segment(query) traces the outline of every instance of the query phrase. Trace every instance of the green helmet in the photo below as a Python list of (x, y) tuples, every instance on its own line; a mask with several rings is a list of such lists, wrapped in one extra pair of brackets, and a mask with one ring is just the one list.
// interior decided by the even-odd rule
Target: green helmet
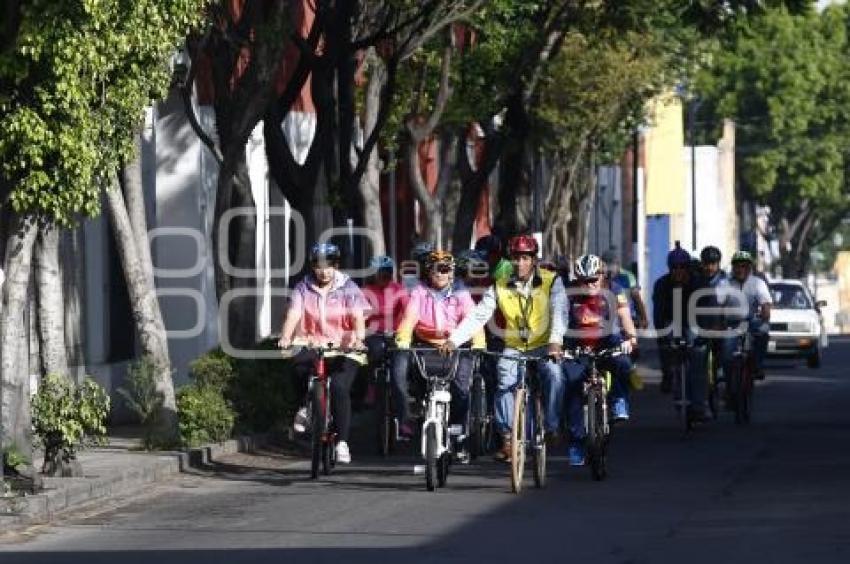
[(747, 251), (742, 250), (734, 253), (731, 260), (732, 264), (745, 262), (751, 265), (754, 263), (752, 255)]

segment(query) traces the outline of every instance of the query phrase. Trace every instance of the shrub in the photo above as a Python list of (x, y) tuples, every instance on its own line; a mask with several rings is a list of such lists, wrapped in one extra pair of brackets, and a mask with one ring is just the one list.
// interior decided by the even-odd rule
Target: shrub
[(81, 386), (75, 386), (70, 379), (58, 374), (50, 374), (43, 379), (37, 393), (32, 400), (32, 414), (34, 434), (44, 447), (44, 464), (41, 471), (52, 475), (59, 472), (63, 465), (76, 459), (76, 450), (92, 444), (104, 444), (106, 436), (105, 422), (109, 412), (110, 400), (104, 389), (91, 379), (87, 377)]
[(203, 386), (193, 383), (179, 389), (177, 393), (177, 403), (179, 422), (179, 431), (182, 444), (187, 447), (194, 447), (213, 442), (222, 442), (230, 437), (234, 424), (234, 414), (228, 402), (219, 391), (209, 386)]
[(229, 357), (219, 349), (215, 349), (193, 361), (190, 365), (190, 374), (193, 380), (200, 386), (206, 386), (224, 392), (229, 386), (233, 378), (235, 373), (231, 358)]
[[(204, 383), (217, 388), (216, 383), (227, 382), (222, 388), (224, 396), (231, 404), (235, 412), (239, 429), (248, 432), (266, 432), (277, 425), (291, 421), (303, 393), (303, 383), (299, 384), (293, 376), (291, 362), (283, 359), (234, 359), (226, 355), (219, 349), (214, 349), (191, 364), (192, 376), (196, 383)], [(263, 350), (276, 350), (276, 342), (269, 339), (256, 345)]]
[(156, 389), (156, 378), (157, 366), (151, 358), (144, 357), (131, 366), (128, 373), (127, 382), (128, 388), (122, 387), (116, 390), (122, 397), (126, 405), (138, 418), (143, 427), (143, 447), (149, 450), (159, 446), (162, 442), (158, 436), (159, 415), (163, 404), (164, 398), (162, 393)]

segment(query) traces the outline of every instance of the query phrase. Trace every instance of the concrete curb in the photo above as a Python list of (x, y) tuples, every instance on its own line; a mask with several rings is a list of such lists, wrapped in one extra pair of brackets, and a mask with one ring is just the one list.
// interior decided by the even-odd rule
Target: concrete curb
[(254, 451), (266, 444), (266, 437), (262, 435), (252, 436), (243, 436), (223, 442), (183, 451), (142, 454), (134, 458), (132, 465), (115, 469), (95, 477), (73, 478), (44, 478), (44, 492), (21, 498), (0, 498), (0, 533), (18, 528), (48, 523), (61, 514), (94, 501), (112, 498), (117, 496), (134, 494), (151, 484), (164, 481), (192, 468), (201, 468), (223, 455)]

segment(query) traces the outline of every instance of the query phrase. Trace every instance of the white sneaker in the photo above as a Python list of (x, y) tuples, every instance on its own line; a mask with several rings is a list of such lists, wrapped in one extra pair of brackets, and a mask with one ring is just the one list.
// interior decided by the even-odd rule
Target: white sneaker
[(351, 463), (351, 456), (347, 442), (343, 441), (339, 441), (336, 446), (336, 456), (337, 462), (343, 464), (347, 464)]
[(310, 416), (306, 406), (299, 409), (295, 416), (293, 424), (294, 431), (297, 433), (305, 433), (310, 426)]

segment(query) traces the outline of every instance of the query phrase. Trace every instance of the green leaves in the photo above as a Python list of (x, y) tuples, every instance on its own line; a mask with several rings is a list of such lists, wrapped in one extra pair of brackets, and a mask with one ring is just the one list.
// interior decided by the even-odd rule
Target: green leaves
[(770, 205), (779, 215), (785, 210), (796, 210), (804, 199), (818, 207), (830, 207), (840, 202), (844, 188), (845, 147), (850, 139), (850, 120), (845, 115), (850, 99), (847, 26), (847, 9), (830, 8), (821, 14), (810, 12), (796, 15), (783, 8), (768, 10), (759, 16), (740, 19), (729, 38), (718, 46), (713, 58), (714, 64), (699, 77), (699, 89), (707, 99), (709, 111), (718, 117), (732, 117), (738, 122), (739, 176), (743, 187), (754, 198)]
[(99, 212), (100, 182), (132, 155), (132, 133), (140, 124), (144, 107), (163, 95), (169, 83), (168, 61), (184, 37), (199, 21), (207, 0), (35, 0), (24, 4), (15, 49), (0, 56), (0, 85), (4, 85), (0, 108), (0, 181), (12, 188), (11, 203), (17, 211), (39, 212), (64, 225), (72, 223), (78, 213), (89, 215)]
[(45, 461), (53, 459), (60, 454), (65, 461), (74, 459), (76, 449), (87, 444), (100, 444), (105, 440), (106, 434), (105, 422), (109, 412), (110, 400), (104, 389), (88, 377), (79, 388), (65, 376), (57, 374), (49, 374), (43, 379), (38, 390), (32, 401), (32, 415), (34, 434), (45, 449)]

